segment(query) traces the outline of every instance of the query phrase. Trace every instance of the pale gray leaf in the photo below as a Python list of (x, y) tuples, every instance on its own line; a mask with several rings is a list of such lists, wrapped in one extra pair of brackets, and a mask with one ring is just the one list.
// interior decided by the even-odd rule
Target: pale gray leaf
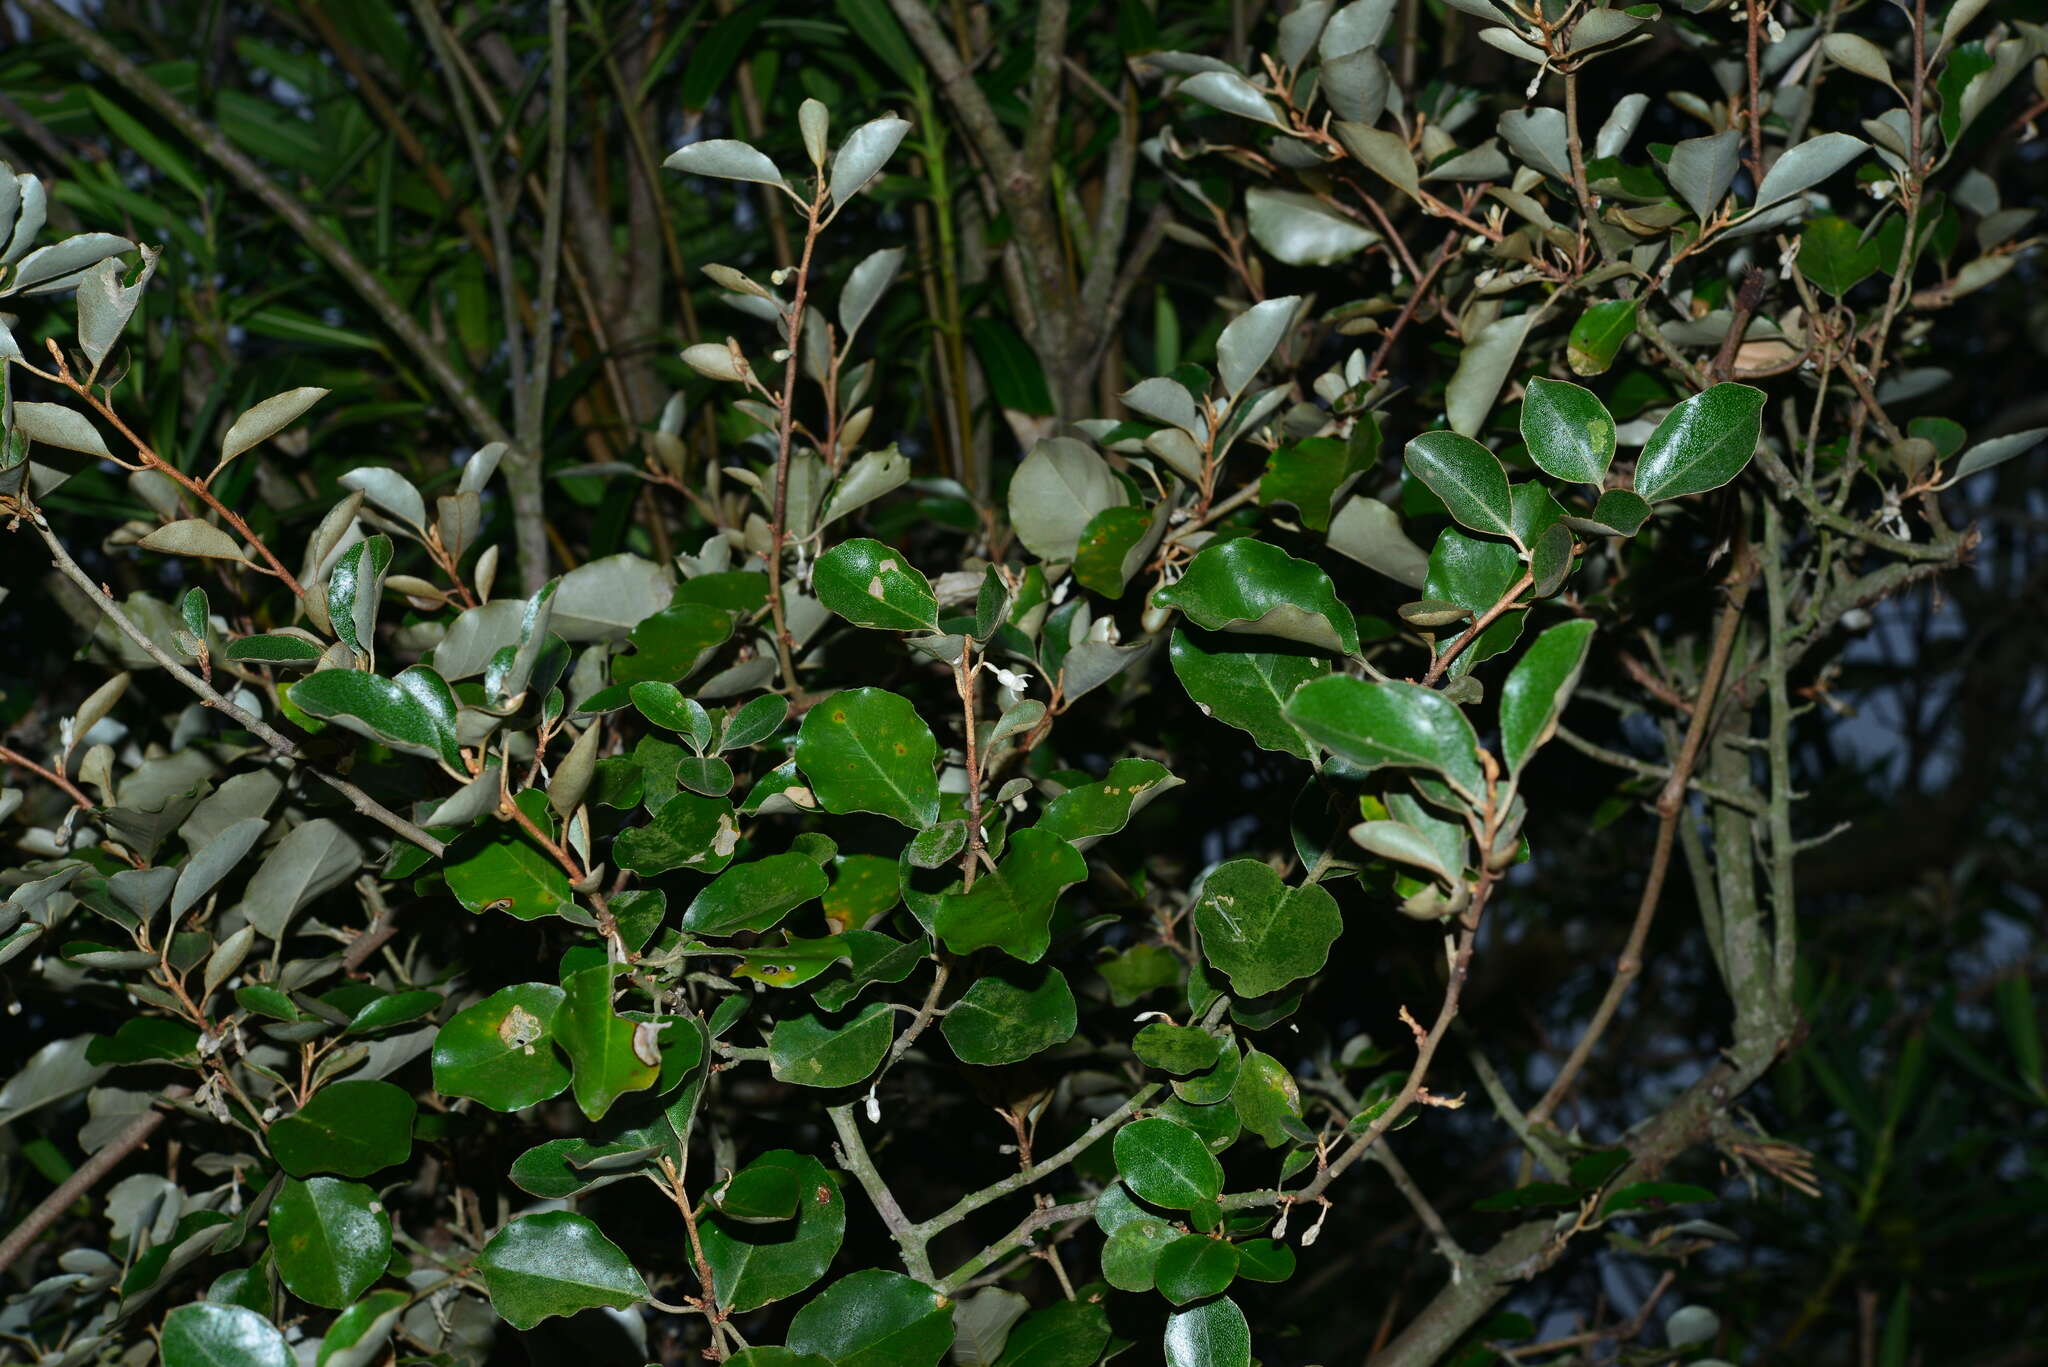
[(664, 167), (690, 174), (765, 184), (787, 190), (787, 185), (781, 173), (767, 156), (746, 142), (729, 139), (714, 139), (694, 143), (677, 150), (664, 160)]
[(1962, 479), (2004, 463), (2026, 453), (2048, 436), (2048, 427), (2041, 427), (1992, 438), (1975, 444), (1964, 452), (1949, 483)]
[(1500, 116), (1496, 129), (1518, 158), (1534, 169), (1554, 179), (1568, 183), (1570, 179), (1570, 158), (1566, 125), (1563, 110), (1547, 106), (1534, 109), (1507, 111)]
[(331, 391), (324, 388), (307, 386), (288, 390), (264, 399), (238, 416), (222, 437), (219, 461), (224, 463), (275, 435), (294, 422)]
[(238, 542), (223, 529), (203, 519), (180, 519), (155, 530), (136, 543), (143, 549), (166, 554), (227, 560), (239, 563), (248, 563)]
[(1219, 373), (1225, 389), (1234, 403), (1269, 359), (1290, 326), (1301, 300), (1299, 296), (1285, 296), (1263, 301), (1246, 310), (1224, 328), (1216, 343)]
[(1702, 221), (1710, 218), (1720, 205), (1735, 177), (1739, 165), (1741, 134), (1731, 129), (1717, 134), (1684, 140), (1673, 147), (1665, 168), (1667, 176), (1682, 199)]
[(1009, 483), (1008, 502), (1011, 522), (1020, 540), (1035, 555), (1048, 562), (1070, 562), (1075, 556), (1079, 539), (1091, 519), (1104, 509), (1125, 503), (1125, 491), (1100, 455), (1074, 438), (1059, 437), (1040, 440), (1019, 466)]
[(1247, 191), (1245, 199), (1251, 235), (1275, 258), (1290, 265), (1328, 265), (1344, 260), (1380, 240), (1380, 234), (1345, 217), (1312, 195), (1293, 191), (1254, 188)]
[[(125, 238), (106, 233), (93, 232), (76, 235), (28, 253), (10, 273), (0, 294), (38, 294), (62, 290), (76, 283), (79, 273), (109, 257), (134, 250), (135, 244)], [(15, 239), (10, 245), (10, 254), (23, 244), (18, 225)]]
[(1336, 11), (1324, 27), (1319, 40), (1319, 52), (1325, 62), (1361, 50), (1376, 48), (1384, 37), (1395, 9), (1395, 0), (1355, 0)]
[(834, 154), (830, 172), (830, 193), (835, 204), (843, 205), (861, 192), (880, 172), (910, 129), (909, 121), (899, 118), (884, 117), (867, 122), (854, 129)]
[(273, 941), (283, 936), (293, 915), (311, 900), (343, 882), (361, 866), (364, 849), (340, 824), (326, 818), (316, 818), (293, 828), (273, 848), (248, 883), (239, 909), (251, 924)]
[(1445, 408), (1452, 429), (1468, 437), (1477, 437), (1518, 354), (1534, 314), (1526, 313), (1497, 319), (1483, 328), (1464, 348), (1457, 369), (1446, 387)]
[(1338, 56), (1326, 58), (1319, 70), (1321, 93), (1338, 119), (1368, 127), (1378, 121), (1386, 106), (1392, 76), (1383, 59), (1372, 48), (1361, 48)]
[(573, 645), (591, 641), (621, 639), (640, 621), (667, 606), (674, 593), (669, 571), (651, 561), (627, 552), (585, 563), (564, 575), (552, 603), (552, 629)]
[(1829, 132), (1807, 140), (1783, 153), (1765, 175), (1756, 197), (1755, 208), (1762, 209), (1805, 191), (1847, 166), (1869, 147), (1864, 141), (1845, 133)]
[(94, 1036), (87, 1034), (50, 1042), (36, 1051), (22, 1068), (0, 1088), (0, 1126), (4, 1126), (40, 1107), (63, 1099), (89, 1087), (108, 1070), (86, 1063), (86, 1051)]
[(1282, 126), (1278, 112), (1266, 98), (1242, 76), (1232, 71), (1205, 71), (1184, 79), (1178, 88), (1180, 93), (1225, 112), (1276, 127)]
[(232, 824), (190, 856), (180, 873), (172, 895), (170, 913), (173, 923), (211, 891), (254, 847), (268, 828), (268, 820), (261, 818), (250, 818)]
[(897, 275), (905, 254), (904, 248), (894, 247), (879, 250), (864, 258), (851, 272), (838, 300), (838, 315), (845, 338), (853, 337)]
[(888, 447), (863, 454), (840, 477), (833, 487), (818, 524), (822, 527), (893, 491), (907, 482), (910, 475), (910, 460), (892, 443)]
[(1197, 436), (1204, 434), (1205, 426), (1194, 398), (1179, 381), (1164, 376), (1156, 376), (1141, 381), (1119, 396), (1123, 404), (1135, 412)]
[(111, 453), (99, 431), (82, 413), (59, 404), (47, 402), (18, 401), (13, 404), (13, 425), (36, 442), (111, 460)]
[(1289, 70), (1298, 70), (1306, 59), (1315, 49), (1323, 28), (1329, 17), (1330, 0), (1307, 0), (1281, 19), (1278, 29), (1275, 53), (1281, 66)]
[(1428, 578), (1429, 556), (1406, 535), (1394, 510), (1379, 500), (1358, 496), (1348, 499), (1333, 516), (1326, 538), (1330, 548), (1418, 591)]
[(1641, 93), (1632, 93), (1622, 96), (1596, 134), (1595, 158), (1618, 157), (1625, 149), (1649, 104), (1649, 97)]
[(427, 516), (423, 499), (416, 487), (395, 469), (378, 465), (353, 469), (340, 477), (342, 487), (361, 492), (370, 503), (423, 535), (427, 524)]
[(1404, 139), (1398, 133), (1368, 127), (1361, 123), (1338, 122), (1333, 129), (1340, 142), (1355, 159), (1412, 198), (1418, 197), (1419, 185), (1414, 157)]
[(160, 248), (141, 247), (142, 268), (133, 285), (124, 283), (124, 268), (118, 257), (108, 257), (90, 268), (79, 277), (77, 301), (79, 344), (89, 359), (95, 374), (122, 334), (158, 262)]

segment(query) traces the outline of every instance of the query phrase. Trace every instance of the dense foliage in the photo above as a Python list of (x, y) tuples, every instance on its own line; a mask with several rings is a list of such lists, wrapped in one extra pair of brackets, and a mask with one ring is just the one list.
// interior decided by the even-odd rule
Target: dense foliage
[(2041, 752), (2039, 451), (2038, 156), (2048, 37), (2030, 6), (1361, 0), (1293, 6), (734, 5), (216, 6), (176, 34), (147, 6), (19, 0), (27, 38), (0, 61), (0, 508), (9, 526), (0, 969), (12, 1025), (0, 1088), (0, 1361), (238, 1367), (481, 1363), (511, 1352), (768, 1367), (1645, 1361), (1990, 1361), (2048, 1343), (2048, 1314), (2027, 1291), (2046, 1217), (2036, 798), (1990, 797)]

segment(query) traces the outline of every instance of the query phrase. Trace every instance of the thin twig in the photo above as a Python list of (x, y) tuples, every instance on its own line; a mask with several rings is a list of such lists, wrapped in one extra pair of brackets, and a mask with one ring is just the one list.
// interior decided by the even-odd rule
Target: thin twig
[[(112, 1169), (147, 1142), (164, 1121), (165, 1113), (154, 1105), (134, 1118), (117, 1136), (85, 1161), (0, 1241), (0, 1270), (1, 1274), (39, 1238), (45, 1230)], [(163, 1092), (158, 1102), (170, 1101), (189, 1095), (189, 1088), (174, 1084)]]
[(133, 622), (107, 591), (97, 584), (78, 566), (38, 510), (29, 512), (28, 519), (46, 543), (60, 571), (88, 595), (124, 634), (205, 704), (234, 719), (278, 755), (298, 762), (306, 771), (348, 799), (357, 812), (381, 824), (394, 833), (438, 857), (444, 851), (443, 843), (415, 824), (397, 815), (357, 786), (306, 761), (287, 737), (218, 692), (208, 683), (179, 664)]
[(1531, 1125), (1545, 1124), (1570, 1090), (1642, 968), (1642, 952), (1659, 903), (1674, 848), (1678, 821), (1685, 809), (1687, 786), (1702, 748), (1756, 566), (1753, 556), (1745, 545), (1739, 548), (1728, 586), (1728, 597), (1721, 613), (1686, 735), (1655, 805), (1660, 819), (1651, 861), (1633, 923), (1609, 987), (1549, 1089), (1528, 1114)]

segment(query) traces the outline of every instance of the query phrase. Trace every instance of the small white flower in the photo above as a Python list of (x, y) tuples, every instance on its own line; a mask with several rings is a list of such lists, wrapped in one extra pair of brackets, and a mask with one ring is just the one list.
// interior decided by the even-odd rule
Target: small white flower
[(1769, 43), (1775, 44), (1783, 40), (1786, 35), (1786, 30), (1774, 14), (1768, 14), (1766, 21), (1766, 32)]
[(1864, 187), (1866, 192), (1874, 199), (1883, 199), (1888, 197), (1895, 188), (1894, 182), (1888, 179), (1870, 182)]
[(996, 665), (987, 665), (1001, 687), (1020, 694), (1024, 693), (1028, 688), (1032, 675), (1026, 672), (1015, 672)]
[(881, 1107), (875, 1090), (872, 1086), (866, 1096), (866, 1103), (865, 1107), (868, 1120), (871, 1124), (879, 1123), (881, 1115)]

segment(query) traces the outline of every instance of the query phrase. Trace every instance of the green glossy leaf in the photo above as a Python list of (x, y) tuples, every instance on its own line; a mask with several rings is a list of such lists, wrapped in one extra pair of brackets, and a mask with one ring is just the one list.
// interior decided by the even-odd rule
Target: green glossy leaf
[(1119, 1290), (1141, 1292), (1153, 1290), (1156, 1264), (1163, 1249), (1180, 1237), (1180, 1233), (1164, 1220), (1140, 1214), (1116, 1227), (1105, 1242), (1101, 1256), (1101, 1265), (1104, 1279)]
[(786, 1167), (770, 1166), (748, 1166), (711, 1194), (714, 1207), (722, 1216), (743, 1223), (775, 1223), (795, 1217), (800, 1196), (795, 1174)]
[(570, 1084), (570, 1070), (555, 1053), (552, 1029), (564, 995), (562, 988), (539, 982), (510, 986), (457, 1013), (437, 1032), (432, 1055), (434, 1086), (445, 1096), (471, 1098), (497, 1111), (515, 1111), (554, 1097)]
[(888, 1002), (872, 1002), (842, 1026), (834, 1027), (813, 1014), (779, 1021), (770, 1034), (768, 1049), (771, 1073), (778, 1081), (827, 1089), (848, 1086), (865, 1080), (880, 1065), (894, 1037), (894, 1009)]
[(655, 725), (682, 735), (691, 748), (700, 751), (712, 743), (715, 727), (709, 713), (696, 701), (684, 696), (673, 684), (657, 681), (641, 681), (630, 685), (629, 696), (635, 711)]
[(878, 688), (857, 688), (832, 694), (805, 713), (794, 756), (819, 804), (832, 813), (871, 812), (888, 817), (916, 830), (933, 825), (940, 815), (936, 764), (937, 741), (907, 699)]
[(1762, 390), (1745, 384), (1721, 383), (1680, 403), (1660, 422), (1644, 446), (1635, 471), (1634, 492), (1652, 502), (1713, 490), (1733, 480), (1749, 462), (1761, 437), (1761, 415), (1766, 396)]
[(1342, 675), (1334, 675), (1307, 683), (1294, 694), (1286, 708), (1287, 717), (1315, 741), (1345, 759), (1365, 767), (1385, 765), (1431, 769), (1442, 774), (1465, 795), (1476, 800), (1486, 787), (1477, 757), (1477, 740), (1469, 723), (1455, 705), (1435, 691), (1400, 682), (1377, 683)]
[(195, 1302), (176, 1307), (165, 1319), (161, 1332), (160, 1350), (163, 1367), (296, 1367), (296, 1360), (282, 1333), (261, 1314), (241, 1306)]
[(654, 1086), (659, 1068), (643, 1059), (635, 1041), (636, 1024), (619, 1016), (613, 1006), (614, 980), (623, 965), (601, 963), (570, 974), (563, 982), (563, 997), (553, 1021), (553, 1036), (571, 1062), (573, 1093), (579, 1107), (590, 1121), (601, 1119), (621, 1095)]
[(1380, 429), (1374, 414), (1360, 414), (1348, 439), (1313, 437), (1279, 447), (1270, 455), (1259, 485), (1259, 501), (1266, 506), (1284, 502), (1294, 504), (1304, 525), (1318, 532), (1328, 530), (1332, 512), (1360, 475), (1376, 466), (1380, 456)]
[(1239, 1255), (1238, 1276), (1244, 1280), (1272, 1283), (1287, 1281), (1293, 1275), (1296, 1265), (1296, 1255), (1289, 1245), (1270, 1238), (1243, 1241), (1236, 1246)]
[(524, 921), (557, 914), (572, 904), (567, 873), (552, 859), (512, 830), (495, 834), (465, 853), (461, 845), (452, 850), (444, 868), (448, 887), (465, 908), (473, 912), (502, 911)]
[(1086, 861), (1070, 842), (1051, 832), (1032, 828), (1015, 833), (996, 871), (982, 873), (971, 890), (946, 892), (941, 900), (934, 923), (934, 933), (957, 955), (993, 946), (1026, 963), (1038, 962), (1050, 946), (1050, 922), (1056, 901), (1064, 889), (1086, 878)]
[(1231, 1101), (1244, 1127), (1275, 1147), (1289, 1141), (1291, 1129), (1298, 1129), (1301, 1121), (1299, 1087), (1286, 1066), (1268, 1054), (1254, 1050), (1245, 1054), (1232, 1089)]
[(795, 909), (824, 894), (828, 886), (825, 871), (806, 854), (790, 852), (736, 865), (726, 870), (696, 895), (683, 915), (683, 926), (700, 934), (722, 936), (743, 931), (768, 931)]
[(1653, 1181), (1628, 1184), (1615, 1189), (1602, 1206), (1602, 1218), (1608, 1218), (1630, 1210), (1643, 1209), (1659, 1209), (1677, 1206), (1713, 1202), (1716, 1198), (1713, 1192), (1693, 1184)]
[(1571, 570), (1575, 542), (1570, 529), (1561, 523), (1554, 523), (1530, 542), (1529, 569), (1531, 580), (1531, 596), (1544, 599), (1557, 593)]
[(678, 869), (713, 873), (729, 864), (740, 833), (730, 801), (684, 792), (663, 803), (648, 824), (621, 832), (613, 843), (613, 857), (620, 868), (644, 876), (652, 876)]
[(392, 1253), (392, 1226), (370, 1186), (318, 1176), (308, 1181), (286, 1179), (270, 1209), (269, 1230), (279, 1276), (295, 1296), (328, 1309), (343, 1309), (363, 1294), (380, 1277)]
[(994, 1066), (1018, 1062), (1072, 1039), (1077, 1027), (1076, 999), (1061, 971), (1048, 966), (1012, 977), (991, 975), (978, 978), (948, 1010), (941, 1024), (942, 1033), (962, 1062), (983, 1066)]
[(1179, 580), (1154, 592), (1153, 603), (1178, 608), (1200, 627), (1275, 636), (1336, 654), (1356, 654), (1360, 643), (1353, 613), (1339, 600), (1327, 575), (1313, 563), (1292, 558), (1279, 548), (1250, 538), (1238, 538), (1204, 548), (1193, 558)]
[(788, 701), (779, 695), (767, 694), (750, 700), (735, 710), (725, 722), (719, 738), (719, 750), (726, 752), (749, 748), (768, 738), (781, 728), (787, 718), (789, 707)]
[(610, 666), (613, 683), (627, 685), (646, 681), (673, 683), (689, 677), (733, 632), (733, 613), (724, 606), (695, 601), (680, 601), (683, 590), (678, 590), (678, 600), (634, 624), (626, 638), (633, 650), (612, 657)]
[(327, 608), (334, 635), (365, 662), (374, 658), (374, 634), (377, 600), (394, 550), (390, 538), (378, 533), (348, 546), (336, 560), (327, 584)]
[(1229, 1286), (1237, 1274), (1238, 1254), (1230, 1243), (1201, 1234), (1187, 1234), (1166, 1245), (1160, 1252), (1153, 1270), (1155, 1288), (1177, 1307), (1219, 1294)]
[(1085, 587), (1110, 599), (1118, 598), (1141, 564), (1154, 520), (1151, 510), (1135, 505), (1122, 505), (1103, 509), (1089, 521), (1078, 540), (1073, 565), (1074, 577)]
[(1251, 1367), (1250, 1329), (1241, 1309), (1227, 1296), (1178, 1311), (1168, 1317), (1163, 1338), (1163, 1348), (1167, 1367)]
[(775, 988), (790, 988), (812, 981), (836, 964), (847, 960), (852, 950), (844, 935), (828, 935), (822, 938), (786, 940), (783, 944), (763, 944), (744, 951), (736, 951), (739, 960), (725, 974), (735, 979), (751, 979)]
[(1220, 1164), (1196, 1131), (1164, 1117), (1150, 1117), (1129, 1122), (1117, 1130), (1112, 1148), (1119, 1177), (1138, 1197), (1156, 1206), (1184, 1211), (1200, 1202), (1215, 1201), (1221, 1192), (1223, 1176)]
[(729, 1222), (715, 1213), (700, 1221), (700, 1235), (719, 1304), (738, 1314), (804, 1291), (824, 1274), (841, 1245), (845, 1224), (845, 1206), (835, 1178), (813, 1157), (778, 1149), (756, 1157), (742, 1172), (765, 1167), (780, 1167), (794, 1175), (798, 1198), (794, 1225), (769, 1228)]
[(1229, 976), (1234, 992), (1245, 997), (1263, 996), (1322, 969), (1335, 938), (1342, 932), (1342, 918), (1330, 893), (1316, 883), (1290, 889), (1270, 866), (1257, 859), (1238, 859), (1221, 864), (1208, 873), (1193, 913), (1205, 960)]
[(326, 1172), (359, 1179), (405, 1161), (410, 1156), (416, 1105), (410, 1093), (383, 1080), (362, 1079), (333, 1082), (321, 1088), (299, 1111), (275, 1121), (266, 1135), (273, 1156), (288, 1174), (302, 1178)]
[(1234, 1039), (1225, 1039), (1219, 1052), (1217, 1062), (1206, 1071), (1192, 1076), (1176, 1078), (1172, 1084), (1175, 1095), (1181, 1100), (1200, 1108), (1213, 1107), (1227, 1100), (1231, 1094), (1242, 1065), (1242, 1055)]
[(1111, 1330), (1105, 1306), (1089, 1298), (1058, 1302), (1026, 1315), (1010, 1332), (996, 1367), (1093, 1367), (1109, 1342)]
[(1262, 652), (1230, 649), (1228, 639), (1176, 628), (1171, 638), (1170, 658), (1174, 672), (1191, 698), (1205, 715), (1246, 732), (1261, 748), (1290, 753), (1307, 760), (1313, 752), (1312, 742), (1285, 717), (1282, 707), (1298, 686), (1330, 671), (1324, 660), (1307, 653)]
[(344, 1031), (350, 1034), (366, 1034), (382, 1032), (429, 1016), (440, 1007), (445, 998), (439, 993), (421, 990), (388, 994), (359, 1009)]
[(236, 662), (295, 666), (310, 665), (319, 661), (324, 653), (318, 644), (302, 636), (284, 631), (279, 631), (236, 638), (226, 644), (223, 653), (226, 659)]
[(1622, 345), (1637, 327), (1638, 300), (1632, 299), (1609, 299), (1589, 305), (1574, 324), (1567, 341), (1567, 360), (1573, 373), (1583, 376), (1604, 374), (1611, 366)]
[(1513, 538), (1512, 509), (1506, 474), (1497, 457), (1473, 439), (1452, 431), (1434, 431), (1415, 437), (1405, 447), (1404, 463), (1408, 471), (1441, 499), (1454, 519), (1470, 529), (1501, 537)]
[(903, 1275), (876, 1267), (854, 1272), (832, 1284), (797, 1312), (790, 1324), (785, 1343), (792, 1351), (825, 1357), (837, 1367), (935, 1367), (954, 1341), (954, 1328), (948, 1299), (932, 1288)]
[(412, 1302), (412, 1296), (406, 1291), (387, 1289), (372, 1293), (346, 1309), (336, 1318), (322, 1337), (316, 1362), (318, 1367), (371, 1367), (381, 1356), (400, 1315)]
[(1882, 264), (1879, 245), (1874, 237), (1866, 241), (1859, 226), (1837, 216), (1825, 215), (1810, 219), (1801, 228), (1796, 266), (1809, 282), (1819, 289), (1839, 298), (1878, 270)]
[(1137, 813), (1163, 793), (1180, 786), (1182, 782), (1157, 761), (1131, 758), (1117, 760), (1103, 780), (1070, 788), (1049, 803), (1034, 828), (1071, 841), (1084, 850), (1094, 841), (1122, 830)]
[(827, 608), (859, 626), (900, 631), (936, 631), (938, 604), (930, 582), (899, 552), (881, 542), (863, 537), (841, 542), (820, 556), (814, 568), (813, 585), (819, 599)]
[(1502, 688), (1500, 711), (1502, 756), (1510, 773), (1517, 773), (1533, 753), (1551, 736), (1582, 670), (1595, 626), (1590, 620), (1576, 620), (1553, 626), (1532, 642), (1510, 672)]
[(647, 1298), (646, 1285), (625, 1254), (588, 1218), (566, 1211), (553, 1211), (514, 1218), (488, 1242), (475, 1263), (494, 1308), (509, 1324), (526, 1331), (549, 1317), (572, 1315), (592, 1307), (629, 1308)]
[(307, 714), (334, 723), (405, 753), (440, 759), (459, 771), (463, 765), (456, 739), (456, 708), (452, 692), (438, 674), (426, 666), (412, 666), (392, 680), (357, 669), (320, 670), (287, 688), (291, 703)]
[(1520, 430), (1534, 463), (1557, 480), (1600, 485), (1615, 454), (1616, 432), (1614, 421), (1595, 395), (1578, 385), (1536, 377), (1529, 380), (1521, 412)]
[(1155, 1021), (1144, 1026), (1134, 1038), (1132, 1048), (1138, 1058), (1150, 1066), (1175, 1074), (1188, 1074), (1208, 1069), (1216, 1063), (1223, 1044), (1219, 1037), (1196, 1026), (1177, 1026)]
[(1590, 517), (1567, 517), (1565, 522), (1575, 530), (1591, 535), (1635, 535), (1652, 513), (1649, 503), (1631, 490), (1609, 489), (1602, 492)]

